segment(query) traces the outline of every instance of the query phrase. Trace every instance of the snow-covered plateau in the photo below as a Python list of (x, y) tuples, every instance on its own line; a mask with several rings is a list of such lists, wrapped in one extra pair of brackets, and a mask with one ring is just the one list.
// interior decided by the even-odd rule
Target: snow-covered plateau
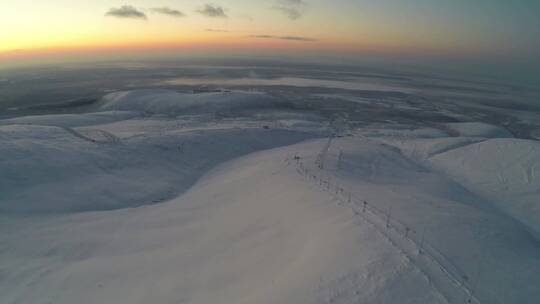
[[(358, 303), (433, 304), (438, 303), (535, 304), (540, 302), (540, 141), (517, 138), (506, 128), (479, 121), (416, 124), (385, 122), (354, 124), (339, 116), (331, 120), (315, 112), (294, 111), (273, 94), (238, 90), (192, 94), (163, 90), (113, 92), (100, 99), (91, 112), (24, 116), (0, 120), (0, 303), (114, 304), (183, 303), (195, 304)], [(368, 104), (354, 102), (360, 109)]]

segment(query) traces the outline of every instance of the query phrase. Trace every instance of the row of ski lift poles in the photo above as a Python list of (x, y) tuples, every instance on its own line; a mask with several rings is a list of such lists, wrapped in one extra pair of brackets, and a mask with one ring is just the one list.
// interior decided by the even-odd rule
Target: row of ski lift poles
[[(327, 181), (321, 177), (320, 178), (316, 175), (310, 173), (309, 169), (305, 168), (299, 156), (296, 154), (294, 158), (299, 169), (300, 169), (300, 173), (318, 182), (319, 186), (325, 188), (328, 192), (332, 193), (332, 190), (330, 176)], [(374, 207), (368, 207), (368, 202), (364, 200), (361, 200), (362, 205), (361, 212), (365, 214), (368, 210), (377, 217), (377, 213), (385, 215), (385, 225), (387, 229), (391, 229), (392, 213), (392, 206), (390, 206), (388, 212), (381, 211)], [(320, 170), (324, 170), (325, 161), (326, 155), (333, 139), (334, 138), (330, 137), (317, 158), (316, 162)], [(418, 242), (418, 254), (424, 254), (425, 236), (426, 229), (425, 226), (422, 230), (421, 236)], [(475, 291), (478, 284), (479, 278), (477, 277), (476, 283), (474, 283), (470, 291), (465, 296), (464, 303), (473, 303), (473, 297), (472, 295)], [(406, 225), (400, 224), (404, 226), (404, 232), (403, 236), (413, 242), (415, 242), (410, 236), (411, 232), (415, 233), (416, 232)], [(335, 188), (335, 195), (339, 197), (340, 194), (344, 196), (345, 190), (336, 183)], [(355, 200), (349, 191), (346, 196), (348, 204), (351, 204)], [(338, 156), (338, 169), (343, 158), (343, 152), (341, 149)], [(458, 280), (458, 281), (464, 288), (465, 283)], [(431, 258), (440, 264), (434, 257)], [(478, 303), (480, 302), (474, 298)], [(478, 271), (480, 273), (480, 267)], [(400, 232), (396, 229), (398, 233)]]
[[(318, 184), (329, 192), (332, 192), (330, 177), (327, 181), (322, 178), (318, 178), (315, 174), (311, 174), (308, 169), (304, 168), (303, 163), (300, 162), (300, 157), (296, 156), (295, 157), (296, 162), (302, 172), (302, 173), (316, 181), (318, 179)], [(386, 217), (385, 225), (387, 229), (391, 227), (391, 222), (392, 208), (391, 205), (387, 213), (380, 211), (379, 212), (384, 214)], [(425, 237), (425, 227), (422, 231), (421, 238), (419, 244), (419, 253), (422, 254)], [(368, 208), (368, 202), (362, 199), (362, 208), (361, 212), (366, 213), (368, 210), (374, 214), (377, 214), (372, 210)], [(345, 190), (337, 184), (335, 186), (335, 196), (344, 195)], [(413, 230), (407, 226), (405, 226), (404, 238), (409, 238), (409, 234)], [(346, 197), (349, 204), (353, 202), (352, 194), (348, 192)], [(340, 163), (343, 156), (343, 152), (341, 150), (338, 156), (338, 168)], [(319, 167), (322, 171), (322, 163), (320, 163)]]

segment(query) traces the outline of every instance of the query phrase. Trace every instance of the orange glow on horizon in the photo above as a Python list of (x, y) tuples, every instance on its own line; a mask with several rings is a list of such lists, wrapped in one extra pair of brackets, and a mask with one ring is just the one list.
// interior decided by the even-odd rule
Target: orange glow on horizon
[(90, 57), (98, 59), (103, 56), (112, 55), (132, 54), (138, 56), (167, 54), (197, 52), (220, 52), (227, 53), (238, 51), (258, 53), (262, 51), (268, 53), (282, 51), (314, 53), (318, 52), (338, 54), (343, 53), (374, 53), (392, 55), (398, 54), (403, 55), (417, 55), (438, 53), (440, 55), (457, 57), (470, 55), (471, 50), (455, 50), (451, 52), (446, 49), (433, 47), (406, 47), (397, 43), (391, 44), (374, 43), (351, 41), (333, 41), (325, 40), (309, 42), (278, 40), (280, 39), (267, 39), (247, 37), (236, 37), (232, 40), (230, 35), (229, 37), (220, 39), (206, 37), (183, 42), (173, 41), (162, 41), (134, 42), (128, 43), (124, 42), (105, 44), (76, 44), (68, 46), (60, 46), (4, 51), (0, 51), (0, 65), (6, 61), (15, 61), (38, 60), (42, 58), (56, 58), (69, 57), (75, 60), (80, 57)]

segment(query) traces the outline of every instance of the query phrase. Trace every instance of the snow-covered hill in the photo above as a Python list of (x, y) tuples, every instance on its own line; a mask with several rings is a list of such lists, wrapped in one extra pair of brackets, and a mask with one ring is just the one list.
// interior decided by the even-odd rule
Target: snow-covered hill
[[(3, 156), (0, 165), (2, 172), (0, 176), (0, 212), (66, 212), (117, 209), (159, 202), (176, 195), (187, 189), (207, 170), (223, 161), (256, 151), (293, 143), (310, 137), (304, 133), (282, 130), (266, 130), (262, 128), (224, 128), (175, 132), (134, 137), (121, 140), (113, 134), (99, 129), (84, 129), (80, 131), (57, 127), (17, 125), (0, 127), (0, 152)], [(161, 129), (157, 121), (152, 127)]]
[(523, 222), (540, 236), (540, 142), (536, 141), (511, 139), (492, 139), (459, 148), (434, 156), (429, 160), (433, 167), (439, 171), (444, 172), (472, 191), (487, 199), (497, 207)]
[(9, 286), (2, 295), (5, 302), (33, 302), (42, 299), (51, 300), (57, 303), (96, 303), (103, 302), (126, 303), (162, 303), (175, 302), (198, 303), (319, 303), (362, 300), (370, 302), (425, 301), (445, 304), (444, 296), (431, 286), (428, 278), (375, 231), (347, 210), (338, 206), (332, 198), (303, 180), (292, 164), (287, 165), (284, 157), (302, 148), (296, 147), (261, 153), (224, 164), (209, 173), (184, 195), (158, 205), (110, 212), (85, 213), (59, 217), (5, 219), (1, 227), (14, 233), (2, 236), (3, 251), (1, 267), (7, 271)]
[[(383, 123), (346, 131), (347, 136), (328, 138), (331, 130), (311, 113), (302, 120), (301, 113), (279, 113), (279, 99), (259, 93), (210, 93), (190, 95), (164, 91), (110, 93), (100, 101), (99, 113), (21, 117), (0, 122), (0, 303), (400, 303), (536, 303), (540, 297), (539, 186), (540, 151), (536, 141), (515, 139), (504, 129), (480, 123), (448, 124), (431, 128)], [(232, 113), (257, 110), (258, 115), (209, 121), (212, 112), (225, 110)]]

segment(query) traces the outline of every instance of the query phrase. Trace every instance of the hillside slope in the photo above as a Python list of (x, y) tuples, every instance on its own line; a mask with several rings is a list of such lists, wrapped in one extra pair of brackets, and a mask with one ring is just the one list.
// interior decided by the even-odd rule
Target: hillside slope
[(119, 112), (21, 117), (0, 122), (0, 290), (0, 303), (190, 303), (388, 303), (511, 303), (536, 304), (540, 296), (540, 239), (538, 235), (538, 185), (540, 150), (536, 141), (515, 139), (504, 129), (480, 123), (425, 126), (384, 123), (363, 126), (332, 136), (332, 126), (316, 113), (279, 109), (278, 98), (259, 93), (226, 92), (189, 95), (168, 91), (116, 92), (101, 99), (99, 110)]

